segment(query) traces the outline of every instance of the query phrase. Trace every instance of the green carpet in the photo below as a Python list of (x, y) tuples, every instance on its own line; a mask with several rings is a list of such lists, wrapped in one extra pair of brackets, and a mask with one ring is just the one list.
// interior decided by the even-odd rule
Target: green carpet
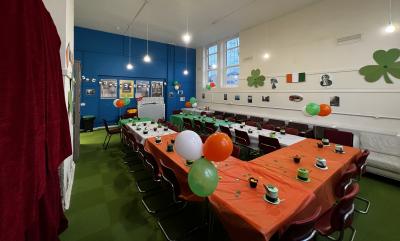
[[(69, 223), (69, 227), (60, 237), (61, 241), (126, 241), (130, 240), (149, 241), (166, 240), (156, 223), (156, 218), (146, 212), (141, 202), (142, 195), (138, 193), (133, 176), (122, 161), (124, 155), (118, 135), (113, 137), (107, 150), (102, 150), (102, 145), (105, 135), (105, 131), (94, 131), (93, 133), (81, 133), (81, 142), (80, 157), (77, 163), (70, 208), (66, 213)], [(397, 183), (392, 182), (372, 176), (362, 178), (360, 195), (372, 201), (370, 212), (366, 215), (356, 214), (353, 226), (358, 230), (355, 240), (372, 241), (388, 241), (397, 240), (399, 230), (397, 218), (400, 217), (400, 208), (396, 205), (400, 205), (400, 189)], [(317, 240), (326, 240), (319, 236)]]

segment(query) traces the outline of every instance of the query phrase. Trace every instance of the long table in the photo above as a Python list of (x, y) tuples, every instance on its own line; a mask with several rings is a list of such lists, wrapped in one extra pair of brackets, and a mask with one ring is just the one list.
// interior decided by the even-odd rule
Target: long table
[[(209, 198), (211, 203), (229, 234), (232, 240), (269, 240), (272, 235), (279, 230), (284, 229), (287, 224), (299, 217), (312, 213), (314, 209), (304, 209), (306, 203), (313, 199), (313, 204), (308, 207), (315, 208), (320, 204), (324, 212), (335, 203), (334, 187), (341, 174), (360, 153), (360, 149), (345, 147), (345, 154), (338, 154), (333, 151), (333, 146), (317, 149), (316, 140), (306, 139), (295, 144), (263, 156), (249, 162), (244, 162), (231, 156), (225, 161), (216, 164), (220, 181), (216, 190)], [(186, 164), (185, 160), (175, 153), (166, 151), (167, 145), (177, 134), (163, 136), (161, 144), (156, 144), (154, 138), (147, 139), (145, 146), (146, 151), (152, 153), (158, 162), (162, 162), (167, 166), (174, 170), (180, 185), (181, 193), (181, 198), (191, 201), (202, 200), (191, 192), (187, 182), (187, 176), (190, 169)], [(279, 188), (279, 195), (282, 201), (279, 205), (274, 205), (264, 202), (263, 197), (265, 191), (262, 184), (273, 184)], [(310, 170), (311, 182), (302, 182), (296, 179), (297, 170), (300, 166)], [(314, 167), (316, 157), (325, 157), (328, 164), (328, 170), (321, 170)], [(260, 179), (256, 189), (250, 188), (248, 182), (250, 176)], [(295, 164), (291, 158), (299, 154), (302, 158), (300, 164)]]
[(208, 114), (209, 113), (213, 113), (213, 111), (201, 109), (199, 108), (182, 108), (182, 112), (185, 113), (197, 115), (199, 115), (203, 112), (204, 112)]
[(215, 127), (219, 127), (221, 125), (229, 126), (230, 125), (236, 124), (236, 123), (218, 119), (216, 119), (209, 117), (182, 113), (184, 114), (180, 114), (172, 115), (170, 118), (171, 123), (178, 127), (180, 129), (178, 130), (183, 130), (183, 118), (186, 118), (192, 121), (192, 125), (194, 124), (194, 120), (200, 120), (204, 125), (206, 121), (207, 122), (213, 123), (215, 126)]
[[(140, 122), (135, 122), (128, 124), (126, 124), (127, 126), (133, 134), (137, 142), (143, 144), (144, 146), (146, 139), (153, 137), (160, 136), (162, 136), (172, 134), (176, 133), (176, 132), (168, 128), (168, 130), (164, 130), (164, 126), (158, 127), (158, 123), (153, 123), (152, 125), (151, 121), (142, 121)], [(143, 134), (145, 130), (147, 130), (147, 134)], [(156, 128), (156, 130), (153, 129)]]

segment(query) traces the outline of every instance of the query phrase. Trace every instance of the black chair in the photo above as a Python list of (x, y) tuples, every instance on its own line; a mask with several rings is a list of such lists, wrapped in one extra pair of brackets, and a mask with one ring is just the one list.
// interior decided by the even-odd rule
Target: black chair
[[(356, 168), (357, 166), (356, 179), (352, 181), (360, 181), (362, 176), (366, 171), (367, 159), (370, 153), (369, 150), (364, 150), (360, 156), (359, 156), (355, 162)], [(367, 214), (369, 210), (371, 203), (368, 199), (358, 196), (356, 196), (356, 198), (364, 203), (366, 207), (363, 210), (359, 209), (356, 208), (355, 211), (359, 212), (357, 213)]]
[(107, 121), (104, 118), (103, 120), (106, 132), (106, 136), (103, 143), (103, 149), (105, 150), (107, 149), (112, 136), (116, 134), (121, 135), (121, 129), (119, 127), (109, 128)]
[(277, 138), (267, 137), (268, 136), (259, 135), (259, 144), (262, 144), (274, 147), (277, 150), (281, 148), (279, 141)]
[(236, 122), (240, 123), (245, 122), (249, 119), (248, 118), (246, 115), (242, 115), (238, 114), (235, 116)]
[(226, 134), (232, 139), (233, 139), (232, 136), (231, 132), (229, 128), (229, 127), (222, 125), (219, 126), (221, 132)]
[(197, 119), (195, 119), (194, 122), (194, 131), (198, 133), (198, 134), (202, 134), (204, 132), (203, 129), (203, 125), (201, 121)]
[(146, 152), (145, 153), (145, 159), (143, 163), (144, 167), (150, 172), (150, 177), (144, 178), (140, 180), (136, 181), (136, 185), (139, 192), (141, 193), (145, 193), (156, 190), (160, 189), (160, 185), (159, 184), (161, 181), (160, 175), (160, 171), (157, 163), (155, 159), (150, 153)]
[(262, 117), (250, 116), (249, 120), (259, 123), (263, 123), (264, 121), (264, 119)]
[(185, 130), (193, 130), (192, 121), (188, 118), (183, 118), (183, 122), (184, 126), (183, 126)]
[(174, 115), (182, 113), (181, 112), (181, 110), (173, 110), (172, 114)]
[(210, 122), (205, 122), (205, 132), (210, 135), (214, 133), (215, 132), (217, 128), (216, 128), (214, 123)]
[(289, 122), (286, 127), (290, 128), (294, 128), (298, 130), (299, 131), (299, 135), (305, 137), (313, 137), (312, 130), (311, 128), (310, 130), (307, 124), (305, 124), (294, 122)]
[(285, 128), (286, 123), (285, 122), (285, 121), (274, 119), (269, 119), (267, 123), (270, 124), (274, 125), (275, 126), (275, 130), (279, 131), (281, 128)]
[(341, 144), (341, 145), (353, 147), (353, 141), (354, 137), (353, 133), (349, 132), (334, 130), (325, 129), (324, 132), (324, 137), (329, 139), (330, 142), (337, 144)]

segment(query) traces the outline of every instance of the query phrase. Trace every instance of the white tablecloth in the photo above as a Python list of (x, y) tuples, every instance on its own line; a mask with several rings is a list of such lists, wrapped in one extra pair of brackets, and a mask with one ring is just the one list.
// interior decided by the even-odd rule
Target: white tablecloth
[[(234, 130), (236, 129), (248, 132), (249, 128), (250, 129), (254, 131), (252, 133), (248, 133), (250, 141), (250, 147), (255, 148), (253, 149), (258, 149), (258, 137), (259, 135), (268, 136), (269, 138), (270, 133), (275, 131), (267, 130), (268, 129), (257, 130), (257, 127), (248, 126), (246, 125), (242, 128), (240, 128), (240, 124), (233, 124), (231, 130), (230, 128), (233, 137), (235, 136), (235, 132)], [(281, 145), (282, 146), (289, 146), (296, 143), (306, 139), (306, 138), (294, 135), (287, 134), (283, 135), (278, 132), (276, 132), (276, 137)]]
[[(146, 122), (141, 122), (136, 124), (136, 126), (132, 126), (132, 124), (128, 124), (127, 126), (129, 127), (133, 134), (137, 142), (142, 144), (144, 145), (146, 139), (149, 138), (158, 136), (162, 136), (177, 133), (169, 128), (167, 131), (164, 131), (164, 126), (154, 131), (153, 127), (158, 127), (158, 123), (153, 124), (149, 121)], [(148, 133), (146, 134), (142, 133), (147, 127)], [(136, 130), (139, 126), (140, 130)], [(144, 123), (146, 123), (146, 126), (144, 126)]]
[(202, 111), (203, 112), (204, 112), (208, 114), (209, 113), (213, 113), (213, 111), (206, 110), (197, 108), (182, 108), (182, 112), (185, 113), (196, 115), (200, 115)]

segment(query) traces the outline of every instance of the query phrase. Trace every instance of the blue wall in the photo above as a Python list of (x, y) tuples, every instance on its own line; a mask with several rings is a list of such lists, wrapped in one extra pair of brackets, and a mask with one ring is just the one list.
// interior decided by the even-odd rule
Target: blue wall
[[(91, 79), (96, 78), (96, 83), (82, 81), (81, 90), (81, 103), (85, 103), (85, 106), (81, 106), (81, 115), (96, 115), (95, 126), (101, 126), (103, 118), (110, 122), (116, 122), (121, 111), (112, 106), (113, 99), (100, 99), (100, 90), (98, 81), (103, 78), (108, 78), (130, 80), (162, 80), (167, 81), (167, 85), (164, 91), (166, 106), (166, 115), (168, 119), (173, 110), (183, 108), (185, 102), (181, 102), (173, 85), (175, 80), (180, 83), (186, 100), (195, 95), (195, 78), (196, 54), (195, 49), (188, 49), (188, 65), (189, 75), (184, 77), (183, 72), (185, 65), (185, 48), (151, 41), (149, 43), (149, 54), (152, 59), (152, 63), (144, 63), (142, 59), (146, 52), (146, 41), (142, 39), (131, 38), (131, 61), (135, 66), (133, 70), (127, 70), (126, 65), (128, 62), (129, 38), (125, 36), (77, 27), (75, 27), (75, 59), (80, 60), (82, 68), (82, 75)], [(86, 89), (95, 89), (95, 95), (91, 96), (86, 95)], [(136, 107), (136, 100), (132, 99), (128, 107)], [(173, 98), (168, 97), (168, 92), (174, 92)], [(125, 113), (125, 108), (122, 108), (121, 114)]]

